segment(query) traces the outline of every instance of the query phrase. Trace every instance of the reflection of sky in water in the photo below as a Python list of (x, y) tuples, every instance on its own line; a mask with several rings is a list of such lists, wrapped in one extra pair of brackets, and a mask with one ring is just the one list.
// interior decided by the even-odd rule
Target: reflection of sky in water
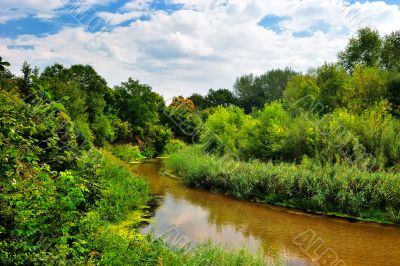
[[(162, 236), (168, 243), (175, 247), (193, 246), (196, 244), (203, 243), (210, 240), (215, 244), (225, 245), (229, 248), (239, 248), (244, 246), (256, 252), (262, 245), (262, 241), (250, 235), (246, 232), (242, 232), (232, 225), (218, 225), (210, 223), (209, 214), (208, 210), (192, 204), (186, 200), (182, 199), (176, 199), (171, 193), (166, 193), (161, 205), (156, 211), (154, 218), (154, 222), (142, 230), (144, 234), (152, 231), (155, 237), (157, 238)], [(283, 252), (279, 255), (283, 255), (289, 265), (308, 265), (303, 260), (292, 255), (285, 254)]]
[(200, 243), (210, 240), (214, 243), (226, 245), (228, 242), (230, 247), (238, 248), (245, 245), (255, 251), (261, 244), (261, 242), (253, 237), (246, 237), (240, 232), (236, 231), (234, 227), (230, 225), (220, 226), (217, 227), (215, 224), (209, 224), (208, 217), (209, 216), (208, 211), (198, 206), (194, 206), (185, 200), (180, 199), (176, 200), (170, 193), (166, 193), (166, 194), (161, 207), (157, 209), (155, 217), (154, 216), (155, 223), (144, 230), (146, 233), (150, 230), (154, 230), (155, 237), (161, 235), (165, 232), (169, 232), (173, 234), (177, 233), (170, 228), (178, 229), (182, 237), (187, 237), (192, 243)]
[(165, 177), (160, 177), (159, 172), (160, 164), (142, 164), (135, 170), (146, 176), (152, 192), (163, 197), (159, 206), (155, 211), (154, 223), (141, 231), (145, 233), (153, 230), (156, 237), (166, 233), (166, 241), (175, 247), (190, 243), (195, 244), (210, 240), (216, 244), (226, 245), (230, 248), (238, 248), (244, 245), (255, 252), (261, 245), (267, 255), (271, 257), (283, 257), (288, 265), (310, 265), (320, 254), (314, 254), (314, 250), (307, 252), (294, 243), (293, 239), (307, 230), (311, 230), (325, 243), (319, 252), (320, 253), (332, 248), (347, 265), (374, 265), (378, 266), (391, 265), (399, 265), (400, 257), (400, 249), (392, 248), (400, 246), (400, 228), (386, 227), (372, 224), (350, 223), (345, 220), (316, 216), (289, 210), (235, 200), (225, 196), (185, 187), (176, 179)]

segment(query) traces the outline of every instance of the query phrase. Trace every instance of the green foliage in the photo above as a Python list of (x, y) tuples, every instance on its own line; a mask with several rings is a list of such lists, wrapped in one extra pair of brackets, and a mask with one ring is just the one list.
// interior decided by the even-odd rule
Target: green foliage
[(180, 140), (176, 139), (172, 139), (165, 145), (164, 155), (168, 155), (176, 152), (188, 146), (187, 145), (185, 142), (184, 142)]
[(358, 166), (362, 168), (373, 169), (391, 167), (399, 163), (400, 152), (398, 149), (399, 137), (398, 133), (399, 121), (393, 118), (389, 113), (388, 102), (384, 101), (366, 110), (361, 114), (355, 114), (351, 113), (346, 110), (338, 110), (324, 117), (319, 128), (320, 129), (317, 146), (318, 154), (319, 159), (323, 162), (342, 162)]
[(142, 148), (143, 152), (144, 155), (149, 158), (163, 154), (165, 147), (173, 135), (173, 133), (170, 128), (166, 127), (167, 126), (159, 125), (157, 124), (152, 127), (149, 133), (144, 140), (144, 147)]
[(188, 99), (192, 101), (194, 104), (197, 110), (203, 110), (212, 107), (216, 107), (220, 105), (225, 106), (237, 105), (237, 99), (234, 94), (230, 90), (226, 89), (221, 89), (213, 90), (215, 89), (210, 89), (207, 95), (203, 96), (199, 94), (194, 93), (196, 94), (191, 95)]
[(6, 118), (0, 120), (0, 142), (2, 146), (0, 157), (0, 171), (9, 177), (18, 174), (21, 161), (29, 164), (33, 162), (47, 163), (51, 163), (56, 170), (67, 169), (73, 164), (75, 157), (79, 155), (80, 149), (76, 139), (76, 135), (72, 124), (69, 117), (63, 110), (63, 106), (56, 103), (48, 104), (45, 99), (41, 98), (39, 94), (36, 98), (35, 105), (25, 104), (18, 96), (15, 92), (6, 92), (0, 91), (0, 111), (1, 117)]
[(317, 81), (313, 77), (309, 76), (296, 76), (290, 80), (284, 93), (284, 102), (288, 109), (295, 113), (303, 111), (307, 111), (311, 112), (320, 110), (319, 102), (321, 90), (318, 86)]
[(391, 34), (384, 37), (381, 58), (381, 66), (386, 70), (397, 72), (400, 72), (400, 31), (395, 31), (397, 32), (392, 32)]
[(315, 72), (318, 87), (320, 88), (320, 94), (319, 101), (321, 105), (317, 112), (321, 114), (330, 112), (339, 106), (343, 106), (342, 100), (344, 100), (342, 96), (345, 90), (349, 85), (350, 81), (350, 77), (344, 68), (337, 64), (325, 64), (318, 68)]
[[(106, 81), (90, 66), (76, 65), (66, 68), (59, 64), (55, 64), (46, 68), (40, 77), (39, 83), (45, 86), (52, 96), (53, 100), (62, 102), (68, 112), (74, 121), (79, 121), (84, 135), (90, 138), (90, 135), (94, 136), (93, 142), (99, 146), (104, 146), (106, 143), (114, 140), (115, 136), (110, 120), (105, 113), (106, 102), (104, 96), (109, 90)], [(86, 125), (88, 125), (92, 133), (89, 133)]]
[(396, 73), (389, 76), (387, 92), (388, 96), (388, 100), (391, 104), (392, 106), (393, 112), (398, 118), (400, 114), (400, 73)]
[(169, 127), (173, 133), (175, 137), (180, 138), (185, 141), (189, 143), (194, 143), (198, 141), (199, 136), (199, 132), (201, 128), (202, 122), (201, 118), (195, 110), (195, 107), (192, 101), (181, 97), (177, 97), (169, 106), (162, 110), (162, 120), (163, 124)]
[(287, 67), (285, 70), (278, 69), (272, 70), (260, 76), (255, 76), (252, 74), (238, 77), (234, 85), (234, 90), (237, 97), (239, 106), (243, 108), (247, 113), (251, 112), (253, 108), (260, 109), (266, 104), (282, 98), (285, 89), (290, 79), (294, 77), (296, 73)]
[(115, 107), (118, 111), (118, 117), (124, 121), (128, 121), (134, 132), (140, 135), (148, 133), (153, 125), (157, 123), (159, 119), (158, 115), (158, 111), (164, 104), (162, 97), (151, 91), (150, 87), (130, 78), (127, 82), (123, 82), (120, 86), (115, 87)]
[(239, 154), (239, 146), (241, 139), (241, 133), (244, 126), (250, 118), (240, 107), (229, 107), (225, 108), (220, 106), (215, 109), (214, 115), (213, 113), (206, 121), (201, 137), (201, 141), (206, 151), (213, 152), (220, 154)]
[(197, 110), (203, 110), (207, 108), (209, 104), (206, 100), (205, 97), (200, 94), (196, 93), (195, 93), (188, 97), (188, 99), (192, 101), (195, 106)]
[[(102, 197), (98, 204), (99, 208), (99, 212), (102, 218), (107, 221), (114, 222), (122, 220), (126, 217), (129, 212), (139, 209), (144, 206), (150, 199), (148, 187), (144, 179), (134, 178), (129, 170), (116, 160), (110, 156), (107, 152), (102, 152), (105, 156), (104, 164), (102, 166), (103, 171), (104, 169), (105, 182), (103, 186), (105, 187), (102, 192)], [(138, 150), (132, 147), (128, 148), (124, 147), (125, 151), (130, 152), (131, 155)], [(124, 159), (130, 160), (131, 158), (124, 157)], [(119, 148), (120, 151), (123, 148)]]
[(202, 188), (221, 192), (240, 199), (254, 201), (263, 201), (273, 204), (326, 213), (337, 213), (345, 216), (348, 215), (362, 219), (400, 224), (399, 214), (400, 202), (400, 180), (396, 174), (385, 172), (373, 173), (346, 166), (327, 164), (323, 166), (306, 160), (301, 165), (278, 163), (241, 162), (215, 156), (203, 155), (198, 147), (182, 150), (170, 156), (164, 163), (164, 167), (181, 177), (186, 184), (198, 188)]
[(357, 66), (354, 71), (354, 73), (352, 78), (351, 85), (346, 88), (342, 95), (343, 99), (344, 106), (353, 111), (360, 113), (365, 109), (371, 107), (378, 102), (386, 98), (387, 94), (387, 78), (386, 74), (379, 71), (377, 67), (369, 67)]
[(265, 160), (274, 159), (281, 157), (285, 142), (288, 136), (288, 129), (289, 115), (283, 108), (282, 104), (278, 102), (274, 102), (270, 104), (266, 104), (264, 108), (254, 114), (254, 118), (250, 118), (254, 121), (247, 121), (244, 131), (241, 135), (242, 138), (248, 138), (244, 145), (240, 145), (242, 153), (246, 159), (253, 158), (257, 158)]
[(372, 29), (367, 27), (359, 29), (356, 36), (351, 38), (345, 50), (338, 53), (339, 62), (344, 68), (351, 72), (355, 69), (356, 65), (362, 64), (369, 67), (373, 67), (378, 65), (381, 51), (382, 40), (377, 30)]
[(10, 66), (10, 63), (5, 61), (4, 62), (1, 56), (0, 59), (0, 71), (4, 71), (6, 69), (4, 68)]
[(214, 106), (220, 106), (218, 105), (227, 106), (234, 105), (238, 102), (234, 95), (230, 90), (226, 89), (220, 89), (216, 90), (210, 89), (208, 93), (205, 98), (205, 100), (207, 104), (205, 106), (206, 108)]
[(113, 146), (111, 149), (112, 153), (116, 156), (124, 161), (129, 162), (131, 162), (144, 159), (145, 158), (141, 153), (138, 146), (134, 146), (127, 144), (125, 145), (121, 145)]

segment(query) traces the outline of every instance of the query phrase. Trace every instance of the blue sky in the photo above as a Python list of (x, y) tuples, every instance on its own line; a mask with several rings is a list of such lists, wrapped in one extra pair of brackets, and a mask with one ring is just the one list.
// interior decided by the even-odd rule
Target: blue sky
[(205, 92), (210, 88), (224, 87), (231, 88), (234, 80), (238, 75), (252, 72), (258, 74), (273, 68), (287, 66), (303, 71), (327, 61), (335, 60), (336, 53), (345, 46), (348, 39), (359, 27), (371, 26), (379, 30), (383, 35), (400, 28), (400, 15), (399, 0), (374, 1), (314, 0), (131, 0), (124, 1), (115, 0), (2, 0), (0, 11), (0, 54), (11, 62), (13, 71), (17, 73), (22, 62), (27, 61), (42, 68), (47, 65), (57, 62), (68, 65), (80, 63), (93, 65), (113, 86), (131, 76), (149, 84), (166, 97), (178, 94), (187, 95), (195, 91)]

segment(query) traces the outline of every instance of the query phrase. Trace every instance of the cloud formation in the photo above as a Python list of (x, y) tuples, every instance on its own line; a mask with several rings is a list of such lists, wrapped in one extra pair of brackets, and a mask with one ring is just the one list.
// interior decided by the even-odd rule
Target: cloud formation
[[(93, 65), (113, 86), (131, 76), (147, 83), (167, 98), (180, 94), (188, 95), (194, 92), (204, 92), (211, 88), (231, 88), (235, 78), (240, 75), (248, 73), (260, 74), (270, 69), (288, 66), (300, 71), (319, 65), (326, 61), (334, 61), (338, 50), (343, 49), (348, 39), (358, 27), (370, 25), (376, 28), (383, 34), (396, 30), (400, 22), (400, 10), (398, 6), (376, 1), (350, 4), (342, 0), (284, 0), (168, 0), (165, 4), (179, 7), (171, 12), (155, 6), (153, 1), (137, 0), (125, 2), (117, 12), (100, 12), (95, 15), (106, 19), (113, 27), (109, 30), (100, 34), (95, 32), (86, 32), (84, 26), (64, 27), (58, 33), (41, 37), (28, 35), (0, 39), (0, 53), (12, 63), (15, 72), (24, 60), (41, 67), (57, 62), (69, 65), (80, 63)], [(102, 0), (106, 2), (90, 1), (92, 4), (106, 4), (107, 0)], [(58, 7), (56, 0), (53, 7), (46, 9), (51, 11)], [(268, 18), (270, 17), (280, 18), (272, 22)], [(26, 3), (41, 2), (24, 0)], [(11, 8), (11, 1), (5, 0)], [(46, 11), (38, 9), (37, 14)], [(264, 19), (270, 23), (260, 23)]]

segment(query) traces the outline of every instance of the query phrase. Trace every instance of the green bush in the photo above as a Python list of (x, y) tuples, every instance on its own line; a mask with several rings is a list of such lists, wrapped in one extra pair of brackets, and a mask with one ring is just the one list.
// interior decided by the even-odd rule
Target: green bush
[(248, 127), (246, 133), (241, 135), (243, 139), (247, 137), (248, 143), (244, 147), (242, 144), (242, 153), (247, 154), (245, 158), (256, 158), (265, 160), (281, 158), (283, 153), (283, 149), (288, 136), (288, 127), (290, 116), (283, 108), (282, 103), (274, 102), (270, 104), (266, 104), (263, 109), (254, 114), (254, 121), (252, 126)]
[(218, 106), (212, 115), (210, 115), (205, 124), (201, 136), (201, 141), (207, 151), (214, 152), (220, 154), (228, 153), (239, 154), (239, 147), (241, 139), (241, 131), (251, 117), (245, 114), (243, 110), (237, 107), (226, 107)]
[(164, 151), (164, 155), (166, 155), (174, 153), (188, 146), (187, 145), (185, 142), (184, 142), (180, 140), (176, 139), (171, 139), (166, 145)]
[(133, 146), (129, 144), (125, 144), (127, 145), (121, 145), (113, 146), (111, 149), (112, 153), (121, 159), (125, 161), (130, 162), (144, 159), (147, 156), (142, 155), (142, 153), (140, 151), (138, 146)]

